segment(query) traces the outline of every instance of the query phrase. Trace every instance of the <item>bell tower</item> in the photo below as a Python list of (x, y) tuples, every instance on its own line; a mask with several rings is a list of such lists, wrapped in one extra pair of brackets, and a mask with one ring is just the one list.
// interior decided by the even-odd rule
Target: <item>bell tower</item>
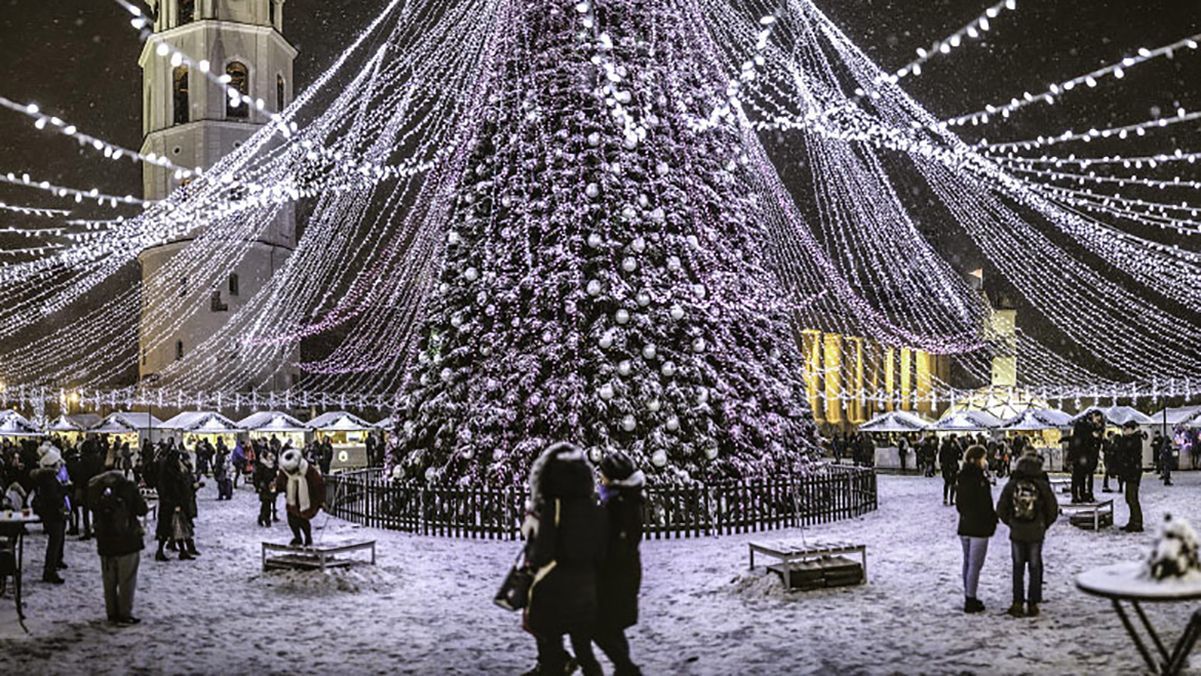
[[(138, 62), (143, 72), (143, 153), (163, 156), (179, 167), (207, 169), (238, 147), (292, 101), (293, 93), (293, 62), (298, 52), (283, 35), (285, 0), (151, 0), (155, 19), (153, 36), (147, 40)], [(250, 249), (231, 274), (201, 295), (188, 285), (196, 280), (168, 280), (180, 286), (180, 296), (200, 297), (202, 306), (177, 311), (193, 313), (186, 319), (171, 322), (170, 335), (146, 321), (151, 310), (143, 298), (139, 361), (140, 379), (149, 381), (174, 361), (182, 360), (191, 350), (219, 329), (283, 264), (296, 244), (295, 211), (290, 205), (281, 210), (275, 221), (250, 245)], [(146, 249), (139, 254), (143, 284), (160, 272), (169, 260), (187, 246), (194, 233), (186, 234), (179, 239)], [(185, 182), (173, 170), (143, 163), (144, 197), (148, 200), (161, 200)], [(265, 364), (238, 389), (261, 384), (270, 389), (287, 389), (292, 377), (277, 364)], [(188, 56), (197, 66), (177, 65), (155, 52), (163, 42)], [(235, 89), (254, 100), (251, 106), (229, 98), (226, 87)], [(224, 87), (194, 68), (206, 68), (228, 84)]]

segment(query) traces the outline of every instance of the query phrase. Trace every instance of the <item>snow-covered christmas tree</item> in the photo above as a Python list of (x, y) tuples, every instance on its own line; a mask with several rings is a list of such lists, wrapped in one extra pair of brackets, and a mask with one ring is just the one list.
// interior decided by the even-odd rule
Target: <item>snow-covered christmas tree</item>
[(697, 64), (704, 49), (682, 26), (697, 19), (655, 0), (531, 1), (516, 4), (512, 39), (498, 59), (493, 91), (474, 135), (471, 158), (457, 188), (437, 291), (427, 303), (422, 343), (402, 396), (401, 465), (406, 476), (431, 481), (513, 485), (522, 481), (534, 456), (551, 441), (568, 440), (587, 448), (595, 460), (608, 449), (623, 449), (660, 484), (802, 471), (812, 448), (813, 425), (805, 398), (801, 355), (776, 273), (772, 270), (741, 133), (735, 127), (700, 128), (717, 99), (710, 86), (728, 75), (675, 68), (678, 63)]

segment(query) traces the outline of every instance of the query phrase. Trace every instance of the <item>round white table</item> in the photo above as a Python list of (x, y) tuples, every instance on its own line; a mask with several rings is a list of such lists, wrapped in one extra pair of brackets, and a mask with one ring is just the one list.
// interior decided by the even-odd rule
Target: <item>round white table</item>
[[(1189, 576), (1158, 581), (1143, 576), (1144, 564), (1140, 562), (1128, 562), (1105, 566), (1087, 571), (1077, 576), (1076, 585), (1083, 592), (1110, 600), (1124, 627), (1152, 672), (1158, 674), (1178, 674), (1186, 664), (1190, 652), (1201, 634), (1201, 611), (1194, 611), (1185, 630), (1170, 653), (1140, 606), (1142, 602), (1181, 602), (1201, 600), (1201, 572)], [(1157, 660), (1139, 633), (1123, 603), (1129, 603), (1161, 659)]]

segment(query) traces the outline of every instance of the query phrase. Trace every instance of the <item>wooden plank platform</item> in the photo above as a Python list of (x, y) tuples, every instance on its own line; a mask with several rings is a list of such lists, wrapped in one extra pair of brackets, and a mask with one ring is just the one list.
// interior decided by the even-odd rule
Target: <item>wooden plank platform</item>
[(331, 568), (347, 567), (352, 565), (369, 563), (363, 559), (346, 558), (345, 555), (357, 552), (370, 551), (370, 565), (376, 565), (376, 540), (326, 545), (304, 546), (266, 542), (261, 543), (261, 558), (262, 570), (277, 569), (324, 570)]

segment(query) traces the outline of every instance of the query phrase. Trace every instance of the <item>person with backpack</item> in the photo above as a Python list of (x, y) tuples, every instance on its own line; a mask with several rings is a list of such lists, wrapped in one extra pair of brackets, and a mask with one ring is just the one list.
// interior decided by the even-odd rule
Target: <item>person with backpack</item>
[(1143, 436), (1138, 430), (1138, 424), (1129, 420), (1123, 427), (1122, 435), (1115, 441), (1115, 464), (1125, 484), (1124, 496), (1129, 510), (1129, 522), (1121, 529), (1126, 532), (1137, 533), (1143, 532), (1143, 516), (1139, 496), (1142, 472), (1142, 458)]
[[(1059, 507), (1042, 466), (1043, 460), (1035, 454), (1028, 454), (1020, 458), (1001, 494), (996, 509), (999, 519), (1009, 527), (1013, 567), (1012, 574), (1013, 590), (1012, 603), (1007, 613), (1013, 617), (1038, 617), (1042, 595), (1043, 565), (1042, 554), (1046, 531), (1058, 517)], [(1028, 567), (1030, 576), (1028, 590), (1025, 584), (1025, 574)]]
[(943, 496), (943, 505), (954, 505), (956, 501), (956, 484), (959, 471), (959, 462), (962, 456), (962, 452), (954, 434), (948, 439), (943, 441), (939, 454), (939, 463), (944, 481)]
[(546, 449), (534, 463), (530, 478), (530, 510), (522, 529), (526, 539), (525, 561), (534, 572), (524, 624), (537, 640), (538, 664), (530, 674), (555, 675), (572, 673), (576, 666), (563, 646), (563, 636), (567, 635), (576, 654), (575, 661), (585, 676), (602, 674), (591, 647), (597, 619), (597, 572), (604, 559), (605, 539), (596, 536), (607, 531), (605, 513), (597, 504), (592, 470), (580, 448), (570, 443), (556, 443)]
[(964, 613), (978, 613), (985, 611), (985, 606), (977, 596), (980, 575), (986, 558), (989, 540), (995, 533), (998, 519), (993, 504), (991, 484), (984, 470), (987, 466), (986, 448), (974, 444), (966, 451), (964, 465), (957, 478), (957, 497), (956, 506), (960, 518), (957, 532), (961, 540), (963, 551), (963, 575), (965, 595)]
[(601, 481), (600, 492), (601, 504), (607, 515), (608, 526), (605, 558), (597, 573), (598, 624), (593, 639), (614, 665), (614, 676), (638, 676), (642, 671), (632, 662), (625, 629), (636, 624), (638, 619), (638, 599), (642, 576), (639, 547), (642, 537), (642, 508), (645, 477), (642, 471), (637, 470), (629, 457), (619, 450), (605, 456), (599, 466)]
[(93, 478), (88, 484), (89, 504), (93, 505), (95, 534), (101, 569), (107, 618), (110, 623), (125, 625), (137, 624), (141, 621), (132, 614), (141, 552), (144, 548), (144, 533), (140, 520), (148, 511), (148, 507), (136, 484), (127, 478), (122, 470), (112, 469)]

